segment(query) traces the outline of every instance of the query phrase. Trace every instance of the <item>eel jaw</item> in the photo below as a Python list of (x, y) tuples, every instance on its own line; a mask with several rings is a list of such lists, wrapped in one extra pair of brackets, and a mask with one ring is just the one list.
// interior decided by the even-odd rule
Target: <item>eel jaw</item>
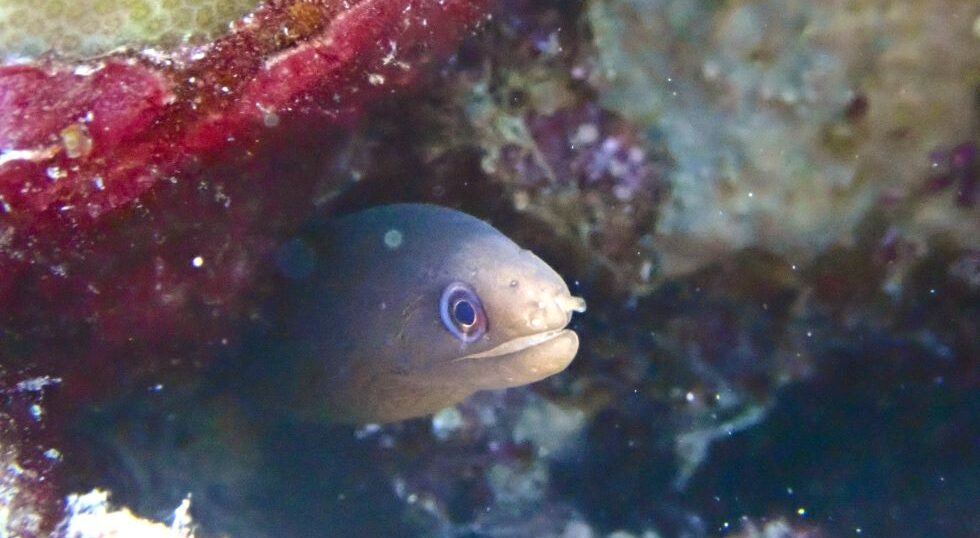
[(465, 377), (466, 381), (477, 389), (498, 389), (519, 386), (535, 382), (563, 371), (575, 357), (579, 346), (578, 336), (573, 330), (566, 328), (574, 312), (585, 312), (585, 301), (566, 292), (552, 296), (549, 301), (543, 301), (544, 307), (552, 312), (552, 329), (510, 339), (488, 350), (462, 356), (451, 361), (452, 366)]
[(558, 329), (516, 338), (485, 351), (468, 355), (454, 360), (456, 361), (500, 357), (523, 351), (550, 340), (562, 333), (568, 331), (568, 329)]
[(460, 369), (467, 380), (476, 390), (499, 389), (519, 386), (535, 382), (563, 371), (572, 361), (578, 349), (579, 341), (576, 333), (569, 329), (558, 329), (513, 339), (489, 350), (465, 356), (453, 361), (453, 365)]

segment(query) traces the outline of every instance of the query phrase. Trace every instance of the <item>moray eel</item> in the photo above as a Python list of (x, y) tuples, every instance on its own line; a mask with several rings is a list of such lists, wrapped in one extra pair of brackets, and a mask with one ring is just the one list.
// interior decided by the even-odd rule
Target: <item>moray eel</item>
[(563, 279), (535, 254), (523, 249), (487, 223), (458, 211), (430, 205), (400, 204), (374, 208), (321, 223), (279, 249), (278, 266), (288, 280), (284, 328), (285, 347), (277, 354), (287, 378), (276, 380), (279, 402), (299, 418), (351, 423), (389, 422), (430, 414), (454, 404), (479, 390), (508, 388), (535, 382), (564, 370), (576, 354), (579, 342), (576, 333), (567, 328), (573, 312), (584, 312), (585, 301), (571, 295)]

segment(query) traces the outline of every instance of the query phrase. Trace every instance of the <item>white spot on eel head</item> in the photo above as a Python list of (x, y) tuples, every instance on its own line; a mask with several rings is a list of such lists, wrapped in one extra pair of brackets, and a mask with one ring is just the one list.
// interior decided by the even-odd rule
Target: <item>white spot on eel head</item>
[(390, 229), (385, 233), (383, 238), (385, 246), (391, 249), (397, 249), (402, 245), (404, 237), (401, 231), (397, 229)]

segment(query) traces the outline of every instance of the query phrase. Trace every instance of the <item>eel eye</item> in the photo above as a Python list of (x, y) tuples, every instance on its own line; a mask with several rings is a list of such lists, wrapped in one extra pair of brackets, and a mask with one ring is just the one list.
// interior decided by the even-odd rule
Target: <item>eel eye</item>
[(476, 341), (485, 333), (487, 325), (487, 318), (481, 302), (476, 293), (466, 284), (455, 282), (446, 287), (442, 294), (440, 301), (440, 315), (444, 325), (452, 334), (461, 340), (468, 343)]

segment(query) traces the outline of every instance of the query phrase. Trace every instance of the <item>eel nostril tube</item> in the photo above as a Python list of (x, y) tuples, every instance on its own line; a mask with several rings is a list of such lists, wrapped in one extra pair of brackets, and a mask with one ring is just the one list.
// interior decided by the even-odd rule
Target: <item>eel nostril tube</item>
[(557, 297), (556, 298), (556, 302), (565, 312), (573, 312), (584, 313), (586, 310), (586, 303), (584, 299), (579, 297), (568, 295), (562, 295)]

